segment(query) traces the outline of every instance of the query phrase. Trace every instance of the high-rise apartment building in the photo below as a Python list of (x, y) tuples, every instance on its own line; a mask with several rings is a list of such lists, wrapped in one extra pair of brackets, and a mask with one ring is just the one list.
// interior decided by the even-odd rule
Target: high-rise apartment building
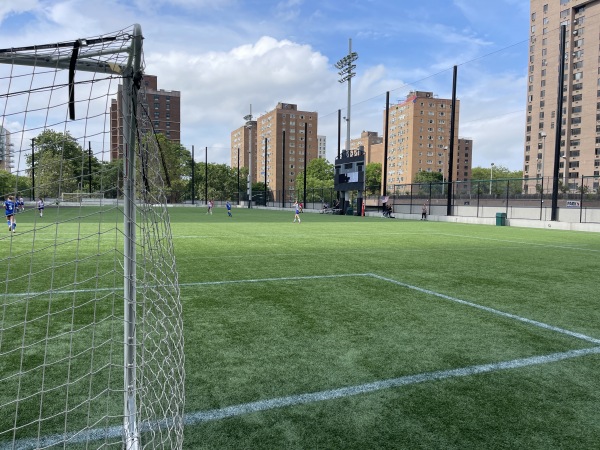
[[(278, 103), (275, 109), (260, 116), (256, 121), (256, 127), (252, 132), (252, 137), (240, 128), (231, 133), (231, 155), (232, 167), (237, 167), (237, 149), (242, 148), (248, 153), (248, 145), (252, 145), (252, 182), (265, 182), (265, 173), (267, 185), (274, 197), (274, 201), (281, 201), (284, 194), (285, 201), (294, 201), (296, 196), (295, 189), (297, 175), (304, 170), (305, 160), (307, 165), (310, 160), (318, 157), (317, 133), (318, 117), (318, 112), (299, 111), (296, 104)], [(240, 159), (241, 167), (248, 167), (248, 159)]]
[[(141, 106), (142, 114), (147, 112), (149, 121), (155, 132), (163, 134), (168, 139), (175, 142), (180, 142), (181, 135), (180, 130), (181, 120), (180, 91), (169, 91), (162, 89), (158, 89), (156, 76), (145, 74), (142, 81), (145, 87), (146, 98), (142, 100)], [(117, 98), (112, 100), (110, 113), (111, 123), (111, 160), (121, 158), (123, 154), (123, 125), (122, 102), (122, 92), (123, 86), (119, 84)]]
[[(472, 160), (473, 140), (470, 138), (459, 138), (457, 152), (454, 161), (456, 169), (456, 174), (453, 178), (453, 181), (467, 181), (472, 179)], [(448, 157), (447, 152), (444, 152), (444, 158)], [(444, 165), (446, 164), (446, 160), (444, 160)]]
[[(551, 188), (555, 160), (556, 128), (560, 128), (560, 139), (559, 182), (573, 190), (581, 186), (583, 176), (600, 177), (600, 2), (596, 0), (530, 0), (530, 26), (527, 105), (524, 159), (525, 190), (529, 193), (539, 191), (543, 185), (544, 193)], [(562, 60), (564, 67), (564, 77), (560, 82), (563, 98), (562, 123), (558, 123), (559, 66)], [(565, 51), (564, 60), (560, 53), (561, 25), (566, 27)], [(592, 180), (594, 189), (598, 190), (598, 178)]]
[(12, 147), (13, 145), (10, 138), (11, 133), (7, 130), (4, 127), (0, 126), (0, 169), (5, 171), (10, 172), (13, 167), (13, 154)]
[(378, 135), (378, 132), (372, 131), (362, 131), (360, 138), (352, 139), (351, 142), (351, 149), (357, 149), (362, 148), (365, 152), (365, 164), (374, 163), (383, 163), (383, 137)]
[(318, 153), (317, 157), (322, 159), (326, 159), (326, 136), (324, 135), (318, 135), (317, 138), (317, 143)]
[[(448, 172), (452, 100), (438, 98), (431, 92), (414, 91), (408, 94), (406, 100), (395, 105), (390, 105), (388, 130), (385, 130), (385, 110), (384, 114), (384, 136), (389, 135), (388, 146), (388, 161), (387, 191), (391, 193), (394, 185), (404, 185), (413, 183), (416, 175), (421, 171), (442, 173), (444, 179), (448, 180)], [(459, 122), (459, 111), (460, 101), (456, 100), (456, 106), (454, 140), (453, 181), (466, 181), (470, 179), (472, 156), (472, 145), (464, 147), (466, 153), (461, 153), (458, 136)], [(383, 155), (381, 160), (383, 164)]]

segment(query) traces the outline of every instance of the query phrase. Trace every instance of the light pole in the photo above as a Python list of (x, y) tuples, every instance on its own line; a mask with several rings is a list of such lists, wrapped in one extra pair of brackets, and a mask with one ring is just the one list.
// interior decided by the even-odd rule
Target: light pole
[(251, 113), (251, 105), (250, 108), (250, 114), (243, 117), (245, 121), (246, 119), (246, 123), (245, 127), (249, 130), (249, 134), (248, 165), (249, 169), (248, 178), (248, 193), (249, 197), (248, 208), (251, 208), (252, 200), (252, 119), (253, 117)]
[(240, 150), (238, 146), (237, 151), (237, 203), (239, 207), (240, 201)]
[(541, 164), (542, 162), (541, 169), (541, 186), (542, 188), (541, 191), (542, 196), (544, 192), (544, 170), (545, 150), (545, 142), (546, 136), (547, 136), (545, 132), (541, 131), (539, 134), (540, 138), (542, 138), (542, 151)]
[(490, 181), (489, 192), (490, 197), (492, 193), (492, 188), (493, 172), (494, 164), (492, 161), (491, 166)]
[(341, 77), (338, 81), (341, 83), (348, 82), (347, 107), (346, 126), (347, 124), (346, 146), (346, 150), (350, 150), (350, 129), (351, 107), (351, 79), (357, 74), (353, 71), (357, 66), (353, 64), (358, 58), (358, 54), (352, 51), (352, 40), (349, 38), (349, 46), (348, 55), (343, 58), (336, 63), (335, 67), (341, 71), (338, 72)]

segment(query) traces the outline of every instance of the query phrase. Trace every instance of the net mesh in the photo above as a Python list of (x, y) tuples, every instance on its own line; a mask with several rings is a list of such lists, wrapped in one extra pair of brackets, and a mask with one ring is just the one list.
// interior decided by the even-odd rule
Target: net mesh
[[(148, 102), (142, 81), (135, 100), (134, 116), (122, 117), (122, 83), (135, 74), (130, 71), (136, 27), (77, 41), (0, 50), (0, 195), (4, 196), (5, 208), (13, 201), (19, 209), (6, 222), (5, 232), (0, 233), (0, 266), (4, 274), (0, 289), (0, 448), (48, 448), (57, 446), (95, 448), (181, 448), (183, 436), (184, 377), (183, 329), (179, 287), (170, 224), (163, 187), (165, 177), (158, 145), (144, 107)], [(126, 198), (122, 189), (128, 178), (135, 179), (135, 198), (132, 229), (124, 226)], [(124, 297), (127, 287), (135, 293), (134, 336), (124, 334), (127, 318)], [(135, 346), (134, 382), (127, 383), (124, 348), (131, 344)], [(132, 441), (125, 428), (128, 400), (133, 398), (137, 434)], [(128, 148), (135, 149), (135, 175), (127, 173), (121, 157)], [(124, 120), (136, 125), (135, 143), (122, 133)], [(60, 202), (64, 193), (78, 199), (93, 198), (95, 202)], [(125, 270), (129, 259), (135, 262), (134, 276), (128, 280)], [(134, 242), (135, 254), (126, 253), (126, 242)]]

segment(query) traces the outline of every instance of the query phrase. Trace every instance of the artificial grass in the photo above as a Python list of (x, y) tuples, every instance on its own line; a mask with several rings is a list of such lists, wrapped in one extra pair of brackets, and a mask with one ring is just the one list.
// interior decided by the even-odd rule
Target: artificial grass
[[(594, 344), (369, 277), (309, 278), (334, 275), (372, 273), (424, 289), (599, 338), (599, 312), (593, 280), (598, 269), (599, 242), (594, 234), (541, 230), (304, 214), (302, 224), (292, 224), (290, 213), (267, 211), (234, 211), (234, 220), (218, 216), (193, 216), (193, 210), (183, 212), (197, 221), (172, 222), (184, 301), (188, 390), (186, 410), (191, 413), (273, 398), (291, 396), (405, 376), (590, 347)], [(596, 375), (600, 360), (596, 354), (565, 361), (396, 388), (339, 399), (297, 405), (186, 426), (185, 448), (592, 448), (600, 434)], [(262, 279), (270, 281), (211, 285), (203, 283)], [(195, 234), (201, 237), (191, 246)]]
[[(293, 212), (234, 208), (231, 219), (221, 207), (211, 216), (202, 208), (169, 208), (183, 306), (186, 362), (186, 412), (190, 418), (197, 413), (282, 398), (289, 398), (394, 379), (594, 347), (596, 343), (463, 304), (461, 300), (600, 339), (600, 313), (597, 292), (600, 244), (596, 234), (588, 233), (326, 215), (303, 213), (301, 224), (293, 223)], [(559, 361), (465, 376), (436, 379), (356, 395), (288, 405), (216, 420), (189, 421), (185, 428), (184, 448), (346, 448), (594, 448), (600, 436), (597, 371), (600, 367), (600, 357), (595, 354)], [(105, 309), (77, 304), (75, 351), (89, 347), (85, 324), (95, 313), (98, 318), (122, 314), (104, 289), (115, 285), (115, 256), (110, 249), (122, 245), (118, 209), (66, 208), (60, 216), (73, 219), (57, 228), (51, 207), (42, 222), (32, 214), (18, 215), (19, 234), (0, 239), (12, 289), (38, 291), (48, 286), (96, 290), (108, 300)], [(101, 366), (103, 351), (123, 354), (119, 343), (107, 344), (94, 355), (98, 380), (109, 377), (116, 382), (114, 404), (101, 406), (115, 414), (115, 424), (119, 425), (122, 368)], [(50, 433), (60, 429), (67, 398), (60, 391), (46, 395), (44, 407), (58, 418), (48, 422)], [(76, 367), (73, 375), (81, 377), (81, 387), (74, 386), (69, 394), (76, 405), (97, 387), (84, 375), (91, 367)], [(61, 330), (62, 311), (69, 315), (70, 297), (57, 296), (51, 305), (56, 311), (52, 329)], [(35, 311), (22, 311), (10, 301), (4, 305), (6, 324), (35, 316)], [(26, 339), (35, 343), (48, 326), (31, 321)], [(0, 361), (0, 375), (13, 371), (20, 355), (8, 355)], [(58, 386), (66, 371), (54, 366), (46, 375), (48, 386)], [(86, 408), (75, 408), (68, 421), (85, 423)], [(34, 395), (24, 405), (34, 419), (38, 414), (38, 399)], [(34, 368), (43, 358), (32, 350), (26, 361)], [(44, 232), (52, 239), (59, 236), (59, 247), (45, 246)], [(98, 327), (96, 337), (103, 340), (116, 332)], [(49, 265), (61, 266), (65, 276), (50, 275)], [(5, 332), (6, 344), (21, 337)], [(6, 399), (15, 397), (7, 388), (1, 396)], [(48, 310), (48, 303), (38, 302), (40, 312)], [(68, 343), (55, 342), (56, 350)]]

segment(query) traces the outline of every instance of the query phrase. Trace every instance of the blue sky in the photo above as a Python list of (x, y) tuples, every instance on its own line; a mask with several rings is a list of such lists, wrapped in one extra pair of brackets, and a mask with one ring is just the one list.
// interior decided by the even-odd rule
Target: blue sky
[(491, 161), (517, 171), (522, 169), (529, 23), (529, 2), (522, 0), (422, 0), (414, 6), (400, 0), (299, 0), (267, 1), (251, 0), (106, 0), (93, 2), (80, 0), (0, 0), (0, 39), (5, 47), (65, 41), (112, 32), (139, 22), (144, 35), (144, 53), (147, 73), (158, 75), (160, 88), (182, 91), (182, 143), (188, 147), (209, 148), (209, 162), (229, 162), (230, 132), (242, 124), (251, 103), (255, 117), (274, 108), (278, 102), (298, 103), (299, 109), (319, 112), (319, 133), (328, 136), (328, 159), (332, 162), (337, 150), (337, 109), (346, 115), (346, 85), (339, 84), (335, 62), (347, 54), (349, 37), (359, 57), (352, 85), (352, 138), (357, 137), (362, 130), (383, 132), (382, 115), (388, 90), (392, 103), (404, 99), (410, 90), (432, 91), (441, 97), (451, 97), (453, 65), (458, 65), (458, 97), (461, 101), (460, 136), (474, 138), (473, 165), (489, 167)]

